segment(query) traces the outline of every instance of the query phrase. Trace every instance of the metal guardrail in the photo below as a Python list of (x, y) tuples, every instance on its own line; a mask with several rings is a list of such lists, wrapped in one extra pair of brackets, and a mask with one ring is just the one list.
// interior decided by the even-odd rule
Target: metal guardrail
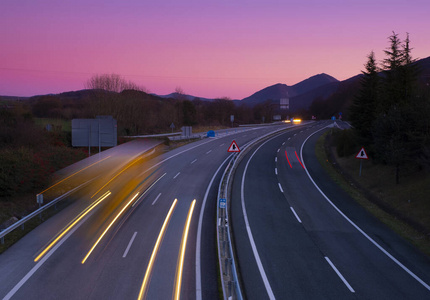
[(24, 224), (50, 207), (56, 204), (63, 199), (75, 191), (90, 183), (93, 180), (90, 180), (76, 187), (62, 195), (56, 198), (45, 205), (36, 210), (30, 214), (24, 217), (7, 228), (0, 232), (0, 238), (1, 244), (4, 244), (4, 238), (5, 236), (19, 227), (22, 226), (22, 229), (24, 229)]
[(244, 145), (240, 153), (235, 153), (223, 173), (218, 190), (217, 213), (217, 234), (218, 256), (223, 294), (223, 299), (233, 300), (237, 299), (242, 300), (243, 298), (240, 286), (238, 274), (234, 257), (233, 246), (232, 242), (228, 216), (228, 213), (230, 205), (230, 190), (231, 188), (233, 175), (240, 161), (246, 154), (252, 145), (288, 129), (294, 128), (292, 127), (280, 129), (257, 138)]

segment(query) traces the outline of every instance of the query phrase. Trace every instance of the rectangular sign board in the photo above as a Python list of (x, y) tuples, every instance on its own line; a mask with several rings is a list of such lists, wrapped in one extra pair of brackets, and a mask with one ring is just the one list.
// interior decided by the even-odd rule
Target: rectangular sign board
[(111, 117), (99, 117), (96, 119), (72, 119), (72, 146), (75, 147), (113, 147), (117, 145), (117, 124), (116, 120)]
[(224, 209), (226, 208), (226, 199), (222, 199), (224, 198), (220, 199), (219, 200), (219, 208)]

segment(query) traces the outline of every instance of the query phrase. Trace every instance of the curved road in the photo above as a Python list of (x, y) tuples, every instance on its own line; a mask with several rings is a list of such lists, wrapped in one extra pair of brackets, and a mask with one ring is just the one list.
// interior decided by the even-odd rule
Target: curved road
[(100, 157), (103, 161), (90, 167), (73, 177), (73, 181), (92, 181), (84, 188), (66, 200), (71, 204), (28, 234), (0, 256), (0, 299), (169, 299), (173, 298), (192, 299), (218, 299), (217, 265), (215, 228), (216, 188), (224, 164), (229, 156), (227, 150), (233, 139), (241, 146), (257, 137), (274, 130), (285, 129), (286, 125), (255, 128), (245, 128), (243, 132), (229, 131), (229, 135), (223, 135), (189, 144), (154, 158), (140, 153), (146, 148), (134, 145), (133, 151), (121, 151), (110, 156)]
[[(247, 299), (430, 299), (430, 260), (392, 232), (358, 205), (342, 190), (330, 180), (316, 159), (314, 151), (316, 141), (330, 122), (319, 122), (304, 127), (299, 131), (288, 131), (254, 146), (240, 163), (234, 177), (231, 204), (232, 224), (238, 266), (240, 270), (242, 288)], [(348, 125), (340, 122), (340, 127)]]

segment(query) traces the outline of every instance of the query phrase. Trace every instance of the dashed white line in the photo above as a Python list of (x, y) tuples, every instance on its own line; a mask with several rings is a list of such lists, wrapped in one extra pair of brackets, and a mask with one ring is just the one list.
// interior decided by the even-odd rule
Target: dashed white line
[(137, 232), (134, 232), (134, 233), (124, 253), (122, 257), (125, 258), (127, 255), (132, 244), (133, 243), (135, 238), (137, 234)]
[(153, 206), (157, 201), (161, 195), (161, 193), (158, 194), (158, 195), (152, 203)]
[(281, 144), (284, 145), (285, 145), (286, 142), (285, 141)]
[(339, 277), (344, 283), (352, 293), (355, 293), (354, 289), (353, 289), (343, 276), (334, 265), (330, 260), (328, 257), (325, 257), (326, 260), (329, 264)]
[(301, 219), (299, 217), (295, 211), (293, 207), (290, 207), (290, 208), (295, 216), (299, 223), (302, 223)]
[(278, 175), (278, 171), (276, 167), (275, 170), (275, 174)]
[(219, 146), (220, 147), (225, 145), (226, 144), (224, 143)]
[(277, 151), (279, 154), (280, 150), (280, 149), (278, 149)]
[(277, 157), (275, 157), (275, 162), (277, 162)]
[(208, 154), (213, 151), (211, 150), (210, 150), (205, 153)]
[(180, 175), (180, 172), (179, 172), (172, 178), (175, 179)]
[(292, 138), (290, 137), (287, 139), (290, 140)]
[(284, 193), (284, 192), (280, 183), (278, 183), (279, 188), (282, 193)]
[(192, 164), (196, 162), (197, 160), (198, 159), (194, 159), (191, 163)]
[(294, 134), (295, 137), (297, 134)]

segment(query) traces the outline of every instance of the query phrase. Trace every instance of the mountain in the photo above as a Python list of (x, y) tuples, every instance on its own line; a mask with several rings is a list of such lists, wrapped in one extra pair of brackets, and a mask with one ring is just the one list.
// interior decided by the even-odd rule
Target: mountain
[(175, 92), (167, 95), (161, 95), (151, 94), (162, 98), (168, 99), (166, 98), (179, 99), (183, 99), (191, 101), (197, 98), (203, 101), (212, 101), (215, 99), (212, 99), (200, 97), (192, 96), (194, 95), (180, 94)]
[(270, 100), (277, 102), (282, 98), (290, 98), (290, 110), (295, 109), (307, 108), (315, 98), (320, 97), (325, 98), (329, 96), (334, 92), (339, 81), (333, 77), (324, 73), (322, 73), (311, 77), (292, 86), (287, 86), (289, 85), (279, 83), (272, 86), (267, 87), (240, 101), (241, 104), (245, 104), (251, 106)]

